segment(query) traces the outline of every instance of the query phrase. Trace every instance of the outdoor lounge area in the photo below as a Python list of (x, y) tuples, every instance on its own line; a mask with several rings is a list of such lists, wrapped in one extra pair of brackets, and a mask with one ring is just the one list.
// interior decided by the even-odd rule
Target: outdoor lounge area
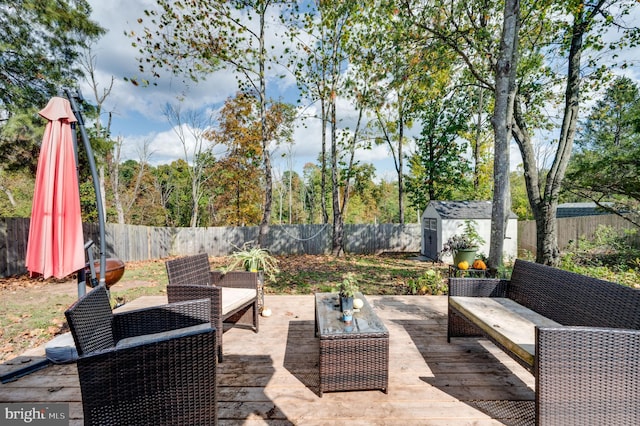
[[(377, 390), (319, 393), (319, 339), (314, 336), (314, 296), (283, 296), (265, 295), (265, 303), (273, 312), (272, 316), (260, 319), (259, 334), (245, 328), (234, 327), (224, 330), (224, 362), (218, 364), (217, 377), (218, 425), (341, 425), (347, 423), (353, 425), (425, 424), (434, 425), (534, 425), (534, 377), (516, 362), (487, 340), (454, 338), (447, 344), (447, 296), (365, 296), (389, 332), (389, 369), (387, 393)], [(50, 366), (0, 386), (0, 402), (69, 402), (71, 425), (83, 425), (82, 404), (76, 364)], [(37, 359), (42, 353), (33, 352), (1, 366), (0, 373), (5, 373), (27, 359)], [(120, 309), (158, 304), (164, 296), (137, 299)]]

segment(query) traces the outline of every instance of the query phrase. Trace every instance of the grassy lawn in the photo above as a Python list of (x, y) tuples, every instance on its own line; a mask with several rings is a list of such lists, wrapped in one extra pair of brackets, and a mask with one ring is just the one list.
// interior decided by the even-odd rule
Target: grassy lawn
[(414, 260), (415, 254), (404, 254), (402, 255), (356, 256), (348, 256), (337, 258), (330, 256), (298, 256), (278, 257), (280, 272), (275, 283), (269, 282), (266, 286), (266, 292), (274, 294), (311, 294), (316, 292), (335, 291), (335, 287), (346, 273), (353, 273), (358, 283), (361, 292), (365, 294), (391, 295), (412, 294), (409, 282), (418, 278), (428, 270), (435, 269), (446, 271), (446, 265), (436, 264)]

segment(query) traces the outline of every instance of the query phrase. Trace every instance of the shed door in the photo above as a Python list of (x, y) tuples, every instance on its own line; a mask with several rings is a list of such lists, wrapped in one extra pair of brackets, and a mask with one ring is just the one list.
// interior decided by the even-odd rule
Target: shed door
[(437, 260), (438, 255), (437, 238), (437, 219), (426, 219), (425, 223), (423, 239), (423, 254), (427, 257), (433, 260)]

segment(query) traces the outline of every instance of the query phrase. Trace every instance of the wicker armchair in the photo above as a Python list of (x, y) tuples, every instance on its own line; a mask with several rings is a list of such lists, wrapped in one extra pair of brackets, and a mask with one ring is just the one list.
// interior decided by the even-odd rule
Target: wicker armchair
[(65, 313), (79, 355), (77, 366), (82, 396), (85, 425), (202, 424), (217, 425), (216, 367), (216, 331), (210, 322), (210, 300), (199, 300), (113, 314), (105, 286), (98, 286), (74, 303)]
[(218, 361), (223, 362), (223, 353), (222, 349), (223, 339), (223, 322), (246, 325), (252, 328), (255, 332), (259, 331), (259, 296), (257, 274), (248, 272), (231, 272), (224, 274), (217, 271), (211, 271), (207, 253), (202, 253), (171, 260), (165, 262), (168, 278), (167, 294), (169, 303), (189, 300), (207, 298), (211, 299), (211, 319), (217, 331), (218, 353)]

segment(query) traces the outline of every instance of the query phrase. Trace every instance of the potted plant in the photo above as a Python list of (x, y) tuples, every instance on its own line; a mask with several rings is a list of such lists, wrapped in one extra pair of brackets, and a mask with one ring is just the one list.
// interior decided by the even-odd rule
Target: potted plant
[(347, 317), (351, 317), (353, 314), (353, 300), (356, 293), (358, 289), (357, 281), (353, 273), (349, 273), (344, 275), (342, 280), (339, 285), (340, 304), (340, 308), (343, 313), (343, 320), (347, 322)]
[(343, 320), (346, 325), (348, 325), (352, 323), (353, 319), (353, 309), (345, 309), (343, 312)]
[(445, 243), (441, 252), (441, 254), (452, 254), (454, 265), (458, 265), (465, 260), (469, 266), (473, 263), (475, 259), (478, 247), (480, 244), (484, 243), (484, 241), (475, 228), (474, 221), (467, 220), (465, 223), (463, 233), (452, 235)]
[(275, 281), (275, 274), (279, 272), (279, 269), (277, 265), (277, 259), (272, 256), (267, 250), (257, 247), (250, 248), (245, 244), (242, 249), (233, 252), (230, 256), (231, 262), (223, 271), (225, 273), (234, 269), (241, 265), (247, 271), (254, 272), (258, 272), (262, 271), (271, 281)]
[(269, 316), (271, 312), (270, 309), (265, 309), (264, 302), (264, 292), (265, 276), (274, 283), (276, 280), (276, 274), (280, 271), (277, 265), (277, 259), (272, 256), (267, 250), (257, 247), (252, 247), (248, 244), (244, 244), (242, 249), (237, 250), (230, 255), (231, 261), (229, 265), (222, 269), (222, 273), (226, 274), (240, 266), (246, 271), (257, 273), (257, 282), (258, 302), (260, 311), (263, 316)]

